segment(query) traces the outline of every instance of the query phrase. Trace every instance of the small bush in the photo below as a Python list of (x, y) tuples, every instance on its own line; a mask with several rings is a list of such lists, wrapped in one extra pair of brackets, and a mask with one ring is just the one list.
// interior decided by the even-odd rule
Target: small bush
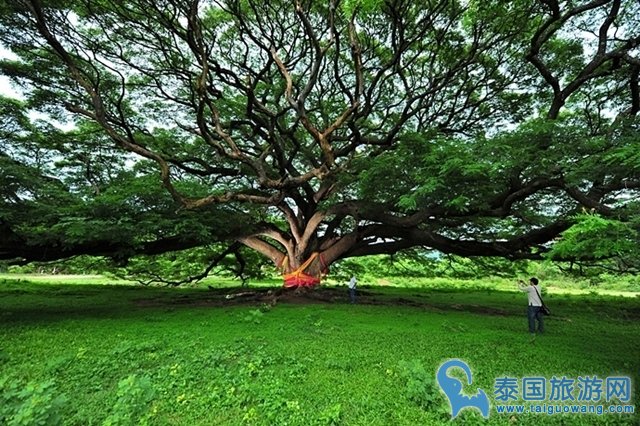
[(11, 426), (43, 425), (54, 426), (62, 423), (62, 417), (61, 413), (67, 400), (66, 396), (58, 394), (54, 381), (50, 380), (42, 383), (31, 382), (25, 385), (20, 382), (2, 378), (0, 382), (0, 424)]
[(248, 312), (248, 313), (243, 319), (244, 322), (254, 323), (255, 324), (259, 324), (261, 323), (261, 319), (264, 315), (263, 311), (259, 309), (255, 309)]
[(405, 384), (405, 392), (408, 399), (414, 402), (424, 409), (429, 411), (434, 410), (441, 406), (443, 401), (438, 387), (436, 383), (432, 372), (427, 372), (423, 364), (419, 360), (403, 361), (398, 362), (400, 370), (399, 375)]
[(155, 391), (149, 377), (142, 377), (132, 374), (118, 383), (117, 400), (113, 407), (113, 412), (103, 421), (103, 426), (116, 426), (140, 424), (146, 424), (148, 416), (146, 416), (155, 395)]

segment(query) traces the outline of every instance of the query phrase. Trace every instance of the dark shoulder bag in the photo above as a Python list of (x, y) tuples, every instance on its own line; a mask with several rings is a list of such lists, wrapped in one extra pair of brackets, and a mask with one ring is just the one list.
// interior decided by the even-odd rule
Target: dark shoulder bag
[(538, 295), (542, 303), (541, 311), (543, 315), (551, 315), (551, 312), (544, 302), (536, 286), (533, 286), (534, 289)]

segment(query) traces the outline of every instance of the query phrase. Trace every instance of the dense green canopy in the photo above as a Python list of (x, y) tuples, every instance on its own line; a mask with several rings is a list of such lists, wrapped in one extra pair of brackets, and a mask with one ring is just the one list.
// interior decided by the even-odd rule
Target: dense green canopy
[(356, 0), (302, 1), (220, 0), (135, 0), (116, 2), (88, 0), (5, 0), (0, 2), (0, 44), (10, 51), (0, 63), (0, 72), (11, 79), (23, 98), (0, 98), (0, 259), (15, 261), (51, 260), (82, 254), (110, 256), (122, 262), (139, 253), (153, 254), (223, 242), (236, 249), (241, 244), (293, 269), (317, 251), (327, 264), (343, 258), (422, 247), (465, 256), (496, 256), (515, 259), (553, 258), (580, 261), (610, 260), (620, 270), (637, 270), (640, 173), (639, 119), (640, 103), (640, 4), (633, 0), (559, 1)]

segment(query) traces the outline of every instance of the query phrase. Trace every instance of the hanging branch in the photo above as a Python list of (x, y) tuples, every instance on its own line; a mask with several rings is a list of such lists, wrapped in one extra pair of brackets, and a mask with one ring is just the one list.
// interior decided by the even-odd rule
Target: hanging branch
[(172, 281), (174, 280), (167, 280), (154, 273), (149, 273), (154, 279), (146, 281), (140, 280), (136, 280), (141, 284), (146, 286), (155, 283), (165, 284), (168, 288), (168, 286), (176, 287), (181, 285), (199, 281), (207, 277), (212, 270), (228, 255), (233, 253), (240, 266), (236, 276), (242, 280), (242, 285), (245, 286), (246, 279), (243, 275), (246, 263), (239, 253), (239, 249), (243, 246), (238, 242), (234, 242), (221, 253), (213, 259), (204, 271), (200, 274), (188, 277), (182, 280)]

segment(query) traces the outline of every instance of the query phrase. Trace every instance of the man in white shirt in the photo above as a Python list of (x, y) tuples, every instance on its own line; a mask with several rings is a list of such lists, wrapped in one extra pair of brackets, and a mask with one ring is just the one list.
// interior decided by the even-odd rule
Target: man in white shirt
[(352, 303), (356, 303), (356, 292), (357, 280), (355, 276), (352, 276), (348, 284), (350, 301)]
[(527, 285), (521, 280), (519, 280), (518, 285), (519, 290), (527, 293), (528, 299), (528, 309), (527, 314), (530, 334), (535, 334), (536, 330), (535, 325), (536, 319), (538, 323), (538, 333), (544, 333), (544, 324), (542, 310), (542, 302), (540, 292), (539, 282), (537, 278), (532, 277)]

